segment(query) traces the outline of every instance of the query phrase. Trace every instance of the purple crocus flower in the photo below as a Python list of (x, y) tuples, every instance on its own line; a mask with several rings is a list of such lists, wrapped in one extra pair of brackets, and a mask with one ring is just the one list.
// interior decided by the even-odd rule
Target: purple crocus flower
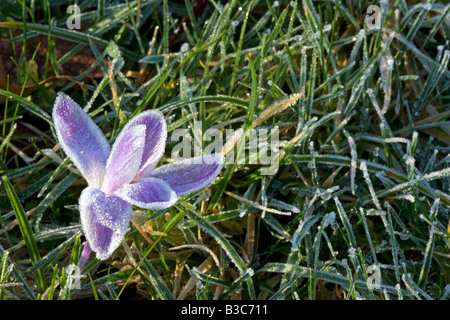
[(55, 129), (62, 148), (71, 159), (89, 185), (83, 190), (79, 199), (79, 206), (82, 227), (87, 240), (79, 264), (84, 265), (92, 249), (99, 260), (107, 259), (124, 239), (132, 214), (132, 205), (142, 208), (154, 210), (166, 209), (177, 201), (177, 196), (188, 194), (205, 187), (218, 175), (223, 165), (223, 155), (215, 154), (192, 158), (155, 168), (164, 152), (167, 135), (166, 124), (162, 113), (156, 110), (145, 111), (131, 119), (116, 138), (111, 150), (108, 142), (103, 134), (90, 117), (69, 96), (60, 93), (56, 99), (53, 111)]

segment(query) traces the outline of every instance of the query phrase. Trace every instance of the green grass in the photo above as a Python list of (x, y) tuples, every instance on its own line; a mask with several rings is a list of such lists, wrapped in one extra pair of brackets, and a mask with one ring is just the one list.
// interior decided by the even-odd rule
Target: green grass
[[(13, 46), (14, 65), (0, 81), (2, 139), (0, 147), (0, 170), (2, 174), (0, 232), (0, 299), (96, 299), (261, 299), (265, 300), (326, 299), (448, 299), (450, 295), (450, 171), (449, 162), (450, 138), (449, 3), (437, 0), (428, 5), (406, 1), (389, 2), (393, 7), (381, 8), (381, 29), (370, 29), (366, 7), (379, 2), (281, 1), (209, 1), (202, 7), (203, 1), (83, 1), (80, 6), (83, 30), (67, 30), (66, 1), (6, 2), (0, 3), (0, 27), (4, 48)], [(79, 102), (111, 141), (130, 118), (147, 109), (160, 109), (167, 120), (168, 138), (163, 164), (179, 141), (169, 139), (177, 129), (186, 129), (193, 135), (194, 122), (201, 122), (203, 130), (219, 128), (225, 141), (230, 138), (226, 131), (241, 129), (243, 138), (258, 129), (279, 129), (279, 170), (272, 175), (262, 174), (265, 165), (235, 162), (226, 164), (220, 176), (204, 191), (184, 196), (172, 207), (164, 211), (135, 210), (126, 239), (109, 260), (99, 262), (92, 256), (83, 270), (79, 288), (70, 285), (70, 273), (85, 242), (79, 221), (78, 198), (86, 183), (59, 148), (51, 117), (53, 102), (58, 92), (65, 92)], [(86, 48), (96, 63), (79, 64), (79, 74), (67, 74), (65, 70), (72, 58), (80, 58)], [(244, 138), (234, 145), (234, 156), (249, 154), (250, 140)], [(57, 37), (75, 43), (63, 56), (59, 52)], [(43, 64), (35, 70), (32, 62), (44, 48)], [(34, 48), (32, 39), (40, 34), (48, 41)], [(99, 67), (104, 76), (91, 77), (89, 73)]]

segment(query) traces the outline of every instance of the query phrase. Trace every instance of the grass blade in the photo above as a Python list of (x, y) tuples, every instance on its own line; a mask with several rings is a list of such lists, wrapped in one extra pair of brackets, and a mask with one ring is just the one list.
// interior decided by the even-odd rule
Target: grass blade
[[(2, 179), (4, 188), (10, 200), (12, 208), (15, 214), (23, 237), (27, 246), (28, 252), (30, 256), (33, 265), (39, 262), (41, 258), (39, 253), (35, 239), (30, 225), (24, 210), (16, 193), (12, 185), (6, 176), (3, 176)], [(37, 269), (35, 272), (38, 287), (41, 292), (45, 291), (46, 286), (46, 282), (44, 276), (44, 274), (41, 269)]]

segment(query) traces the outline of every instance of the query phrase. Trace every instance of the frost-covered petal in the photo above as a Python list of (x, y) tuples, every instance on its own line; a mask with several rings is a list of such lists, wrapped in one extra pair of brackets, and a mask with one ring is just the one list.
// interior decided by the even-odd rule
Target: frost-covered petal
[(92, 187), (88, 187), (82, 191), (79, 200), (79, 207), (81, 218), (81, 222), (83, 230), (92, 251), (96, 252), (96, 257), (100, 260), (104, 260), (108, 258), (124, 239), (132, 214), (132, 208), (130, 204), (114, 196), (106, 194), (100, 190)]
[(147, 110), (132, 118), (125, 128), (140, 125), (145, 125), (146, 127), (145, 142), (142, 159), (140, 166), (139, 172), (138, 174), (142, 177), (148, 176), (155, 167), (164, 152), (167, 136), (167, 132), (166, 123), (163, 114), (157, 110)]
[(168, 184), (161, 180), (153, 177), (148, 177), (124, 186), (115, 192), (115, 195), (131, 204), (142, 208), (154, 210), (159, 210), (167, 208), (173, 205), (177, 199), (176, 193), (172, 190)]
[(111, 193), (123, 185), (132, 181), (138, 171), (139, 170), (144, 148), (146, 126), (142, 125), (135, 125), (130, 127), (126, 126), (118, 136), (112, 148), (111, 153), (107, 161), (105, 177), (103, 183), (102, 190), (107, 193)]
[(62, 148), (79, 170), (90, 186), (96, 187), (100, 187), (103, 180), (104, 172), (110, 149), (108, 142), (99, 128), (89, 116), (82, 110), (80, 106), (67, 95), (60, 93), (56, 99), (53, 110), (53, 119), (57, 136)]
[(214, 154), (210, 155), (195, 157), (164, 165), (154, 170), (151, 175), (153, 177), (159, 178), (167, 182), (177, 195), (184, 195), (196, 191), (205, 187), (218, 175), (222, 168), (224, 160), (222, 154)]

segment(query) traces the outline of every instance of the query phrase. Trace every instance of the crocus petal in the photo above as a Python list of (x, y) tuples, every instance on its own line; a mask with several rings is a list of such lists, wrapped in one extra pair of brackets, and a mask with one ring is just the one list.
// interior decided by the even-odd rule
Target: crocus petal
[(207, 185), (218, 175), (222, 168), (224, 160), (222, 154), (213, 154), (209, 155), (196, 157), (164, 165), (158, 168), (152, 172), (151, 176), (162, 179), (169, 184), (171, 188), (175, 191), (177, 195), (184, 195), (198, 190), (203, 188)]
[(112, 148), (111, 153), (107, 161), (105, 177), (103, 183), (102, 190), (107, 193), (111, 193), (123, 185), (132, 181), (139, 169), (143, 153), (145, 138), (146, 125), (135, 125), (133, 126), (126, 126), (118, 136)]
[(81, 108), (81, 107), (68, 96), (60, 93), (57, 97), (54, 105), (53, 116), (54, 123), (57, 136), (62, 148), (79, 170), (90, 186), (98, 187), (102, 184), (105, 166), (110, 152), (110, 148), (107, 140), (99, 128), (93, 121)]
[(92, 250), (90, 247), (89, 242), (86, 241), (86, 243), (83, 249), (79, 258), (78, 265), (79, 268), (83, 269), (92, 251)]
[(145, 142), (142, 159), (138, 174), (142, 177), (148, 176), (155, 167), (164, 152), (167, 135), (166, 123), (163, 114), (157, 110), (149, 110), (141, 113), (129, 121), (126, 127), (131, 127), (137, 125), (145, 125), (146, 129)]
[(154, 210), (159, 210), (167, 208), (173, 205), (177, 199), (177, 195), (166, 182), (156, 178), (150, 177), (148, 178), (144, 178), (136, 182), (125, 185), (120, 189), (115, 192), (115, 195), (131, 204), (142, 208)]
[(79, 199), (79, 203), (81, 218), (81, 222), (83, 230), (92, 251), (96, 252), (96, 257), (100, 260), (104, 260), (108, 258), (123, 240), (131, 218), (132, 208), (130, 204), (114, 196), (106, 194), (100, 190), (92, 187), (87, 187), (82, 192)]

